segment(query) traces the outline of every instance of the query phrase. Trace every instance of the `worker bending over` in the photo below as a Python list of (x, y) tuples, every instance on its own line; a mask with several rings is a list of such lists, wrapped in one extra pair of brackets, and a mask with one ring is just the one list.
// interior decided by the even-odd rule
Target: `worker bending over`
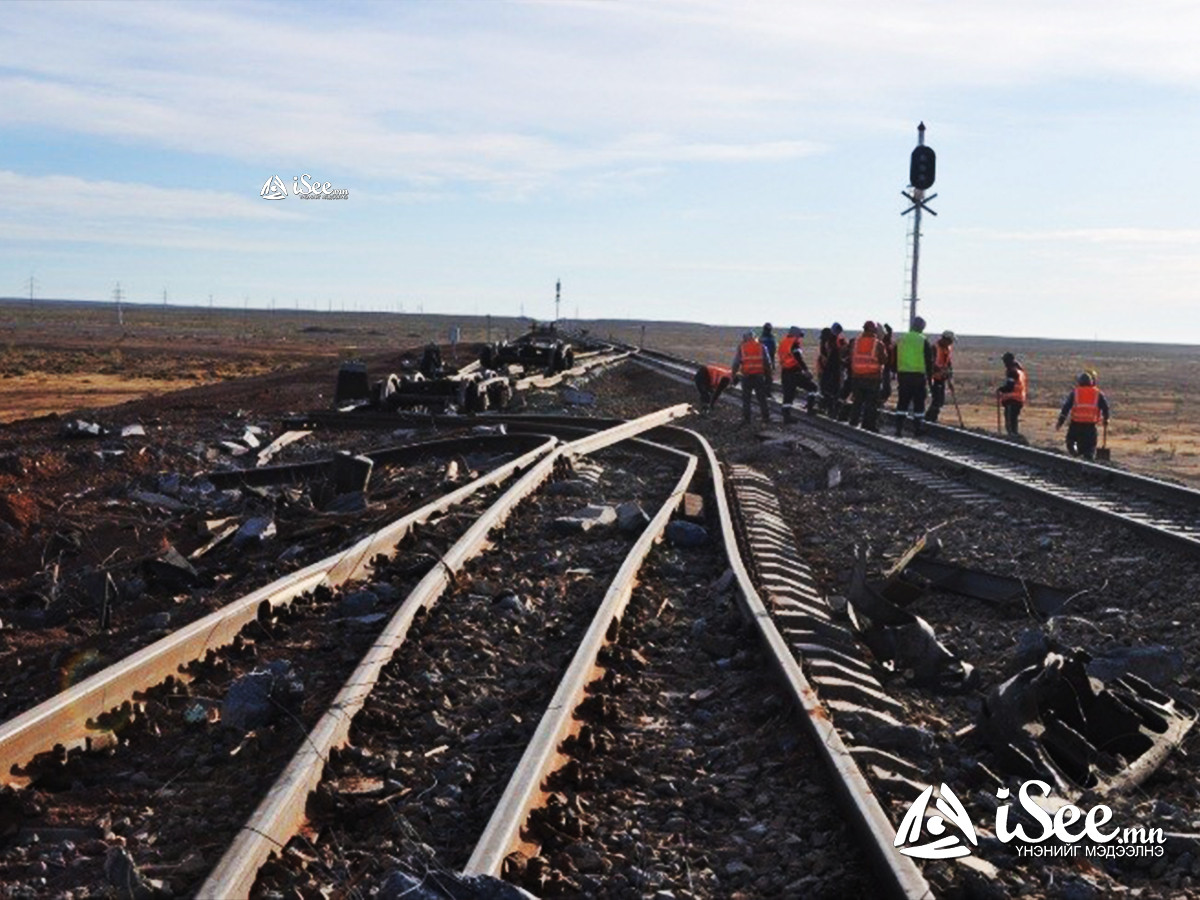
[(769, 414), (767, 393), (768, 379), (771, 363), (762, 344), (755, 337), (753, 331), (746, 331), (732, 361), (731, 368), (732, 375), (736, 376), (740, 373), (742, 377), (742, 398), (743, 424), (749, 425), (751, 421), (750, 405), (752, 392), (757, 395), (763, 423), (769, 422)]
[(713, 364), (709, 364), (700, 367), (697, 371), (694, 380), (699, 393), (701, 404), (701, 413), (708, 414), (712, 412), (721, 394), (732, 384), (733, 376), (730, 368)]
[(1066, 397), (1057, 421), (1056, 430), (1061, 428), (1069, 416), (1070, 422), (1066, 437), (1066, 446), (1072, 456), (1082, 456), (1090, 461), (1095, 459), (1097, 443), (1097, 425), (1102, 419), (1106, 428), (1110, 417), (1110, 410), (1106, 397), (1095, 384), (1093, 376), (1086, 372), (1078, 376), (1075, 387)]

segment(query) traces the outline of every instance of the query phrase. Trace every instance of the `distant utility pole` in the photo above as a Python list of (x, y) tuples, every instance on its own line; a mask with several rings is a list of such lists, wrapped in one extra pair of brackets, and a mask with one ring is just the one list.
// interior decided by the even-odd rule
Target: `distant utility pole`
[(912, 239), (911, 286), (909, 301), (909, 324), (910, 330), (917, 316), (918, 290), (918, 274), (922, 211), (926, 210), (932, 215), (937, 216), (936, 212), (926, 205), (930, 201), (936, 197), (936, 193), (926, 197), (924, 192), (933, 185), (935, 178), (936, 155), (931, 147), (926, 146), (924, 142), (926, 127), (922, 121), (918, 126), (918, 144), (911, 153), (909, 181), (913, 192), (901, 191), (903, 195), (913, 204), (901, 214), (915, 212)]
[(117, 311), (118, 324), (123, 327), (123, 308), (122, 306), (123, 294), (120, 282), (117, 283), (113, 293)]
[(556, 323), (560, 317), (559, 311), (561, 298), (561, 281), (560, 279), (556, 281), (555, 316)]
[(33, 274), (31, 274), (28, 280), (28, 289), (30, 306), (34, 307), (34, 295), (36, 280)]

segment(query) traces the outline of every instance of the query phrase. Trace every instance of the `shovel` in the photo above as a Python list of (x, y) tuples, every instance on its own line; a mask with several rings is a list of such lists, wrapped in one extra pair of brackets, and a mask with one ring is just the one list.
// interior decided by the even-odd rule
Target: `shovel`
[(1111, 452), (1107, 446), (1107, 418), (1102, 423), (1102, 446), (1096, 450), (1096, 459), (1102, 461), (1110, 461), (1111, 457)]
[(1001, 422), (1001, 403), (999, 395), (997, 395), (996, 400), (997, 429), (997, 433), (1002, 433)]
[(956, 396), (952, 379), (947, 379), (947, 385), (950, 391), (951, 395), (956, 411), (960, 426), (960, 428), (965, 428), (965, 424), (961, 412)]

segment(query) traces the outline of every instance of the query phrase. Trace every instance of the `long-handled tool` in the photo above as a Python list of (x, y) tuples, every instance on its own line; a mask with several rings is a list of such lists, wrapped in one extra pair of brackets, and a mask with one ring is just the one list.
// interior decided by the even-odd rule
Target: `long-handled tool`
[(996, 400), (997, 429), (997, 434), (1002, 433), (1001, 424), (1001, 401), (999, 395), (997, 395)]
[(947, 385), (950, 391), (953, 403), (955, 407), (960, 426), (960, 428), (965, 428), (965, 424), (961, 412), (956, 396), (952, 379), (947, 379)]
[(1102, 446), (1096, 452), (1096, 456), (1097, 460), (1108, 461), (1111, 459), (1111, 452), (1107, 446), (1107, 418), (1102, 421)]

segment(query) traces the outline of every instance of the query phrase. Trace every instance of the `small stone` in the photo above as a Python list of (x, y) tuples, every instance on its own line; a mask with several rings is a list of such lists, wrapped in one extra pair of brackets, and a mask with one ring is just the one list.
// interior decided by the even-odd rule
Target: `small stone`
[(248, 520), (241, 526), (232, 539), (232, 544), (235, 549), (250, 544), (263, 542), (275, 536), (276, 532), (276, 525), (271, 517), (256, 517)]
[(618, 505), (616, 509), (618, 526), (623, 533), (634, 533), (642, 531), (650, 523), (650, 518), (638, 501), (628, 501)]
[(297, 706), (304, 693), (304, 685), (288, 660), (275, 660), (266, 667), (257, 669), (236, 679), (231, 685), (221, 705), (221, 722), (236, 730), (247, 731), (267, 725), (285, 709)]
[(336, 608), (336, 614), (340, 617), (354, 617), (365, 616), (375, 611), (379, 603), (379, 596), (371, 590), (359, 590), (344, 596)]
[(554, 522), (554, 529), (561, 534), (568, 534), (585, 533), (597, 527), (603, 527), (613, 524), (617, 519), (616, 511), (612, 506), (604, 505), (590, 505), (567, 516), (557, 518)]
[(665, 535), (672, 545), (679, 547), (692, 548), (705, 545), (708, 541), (708, 533), (705, 528), (694, 523), (681, 520), (673, 520), (666, 526)]

